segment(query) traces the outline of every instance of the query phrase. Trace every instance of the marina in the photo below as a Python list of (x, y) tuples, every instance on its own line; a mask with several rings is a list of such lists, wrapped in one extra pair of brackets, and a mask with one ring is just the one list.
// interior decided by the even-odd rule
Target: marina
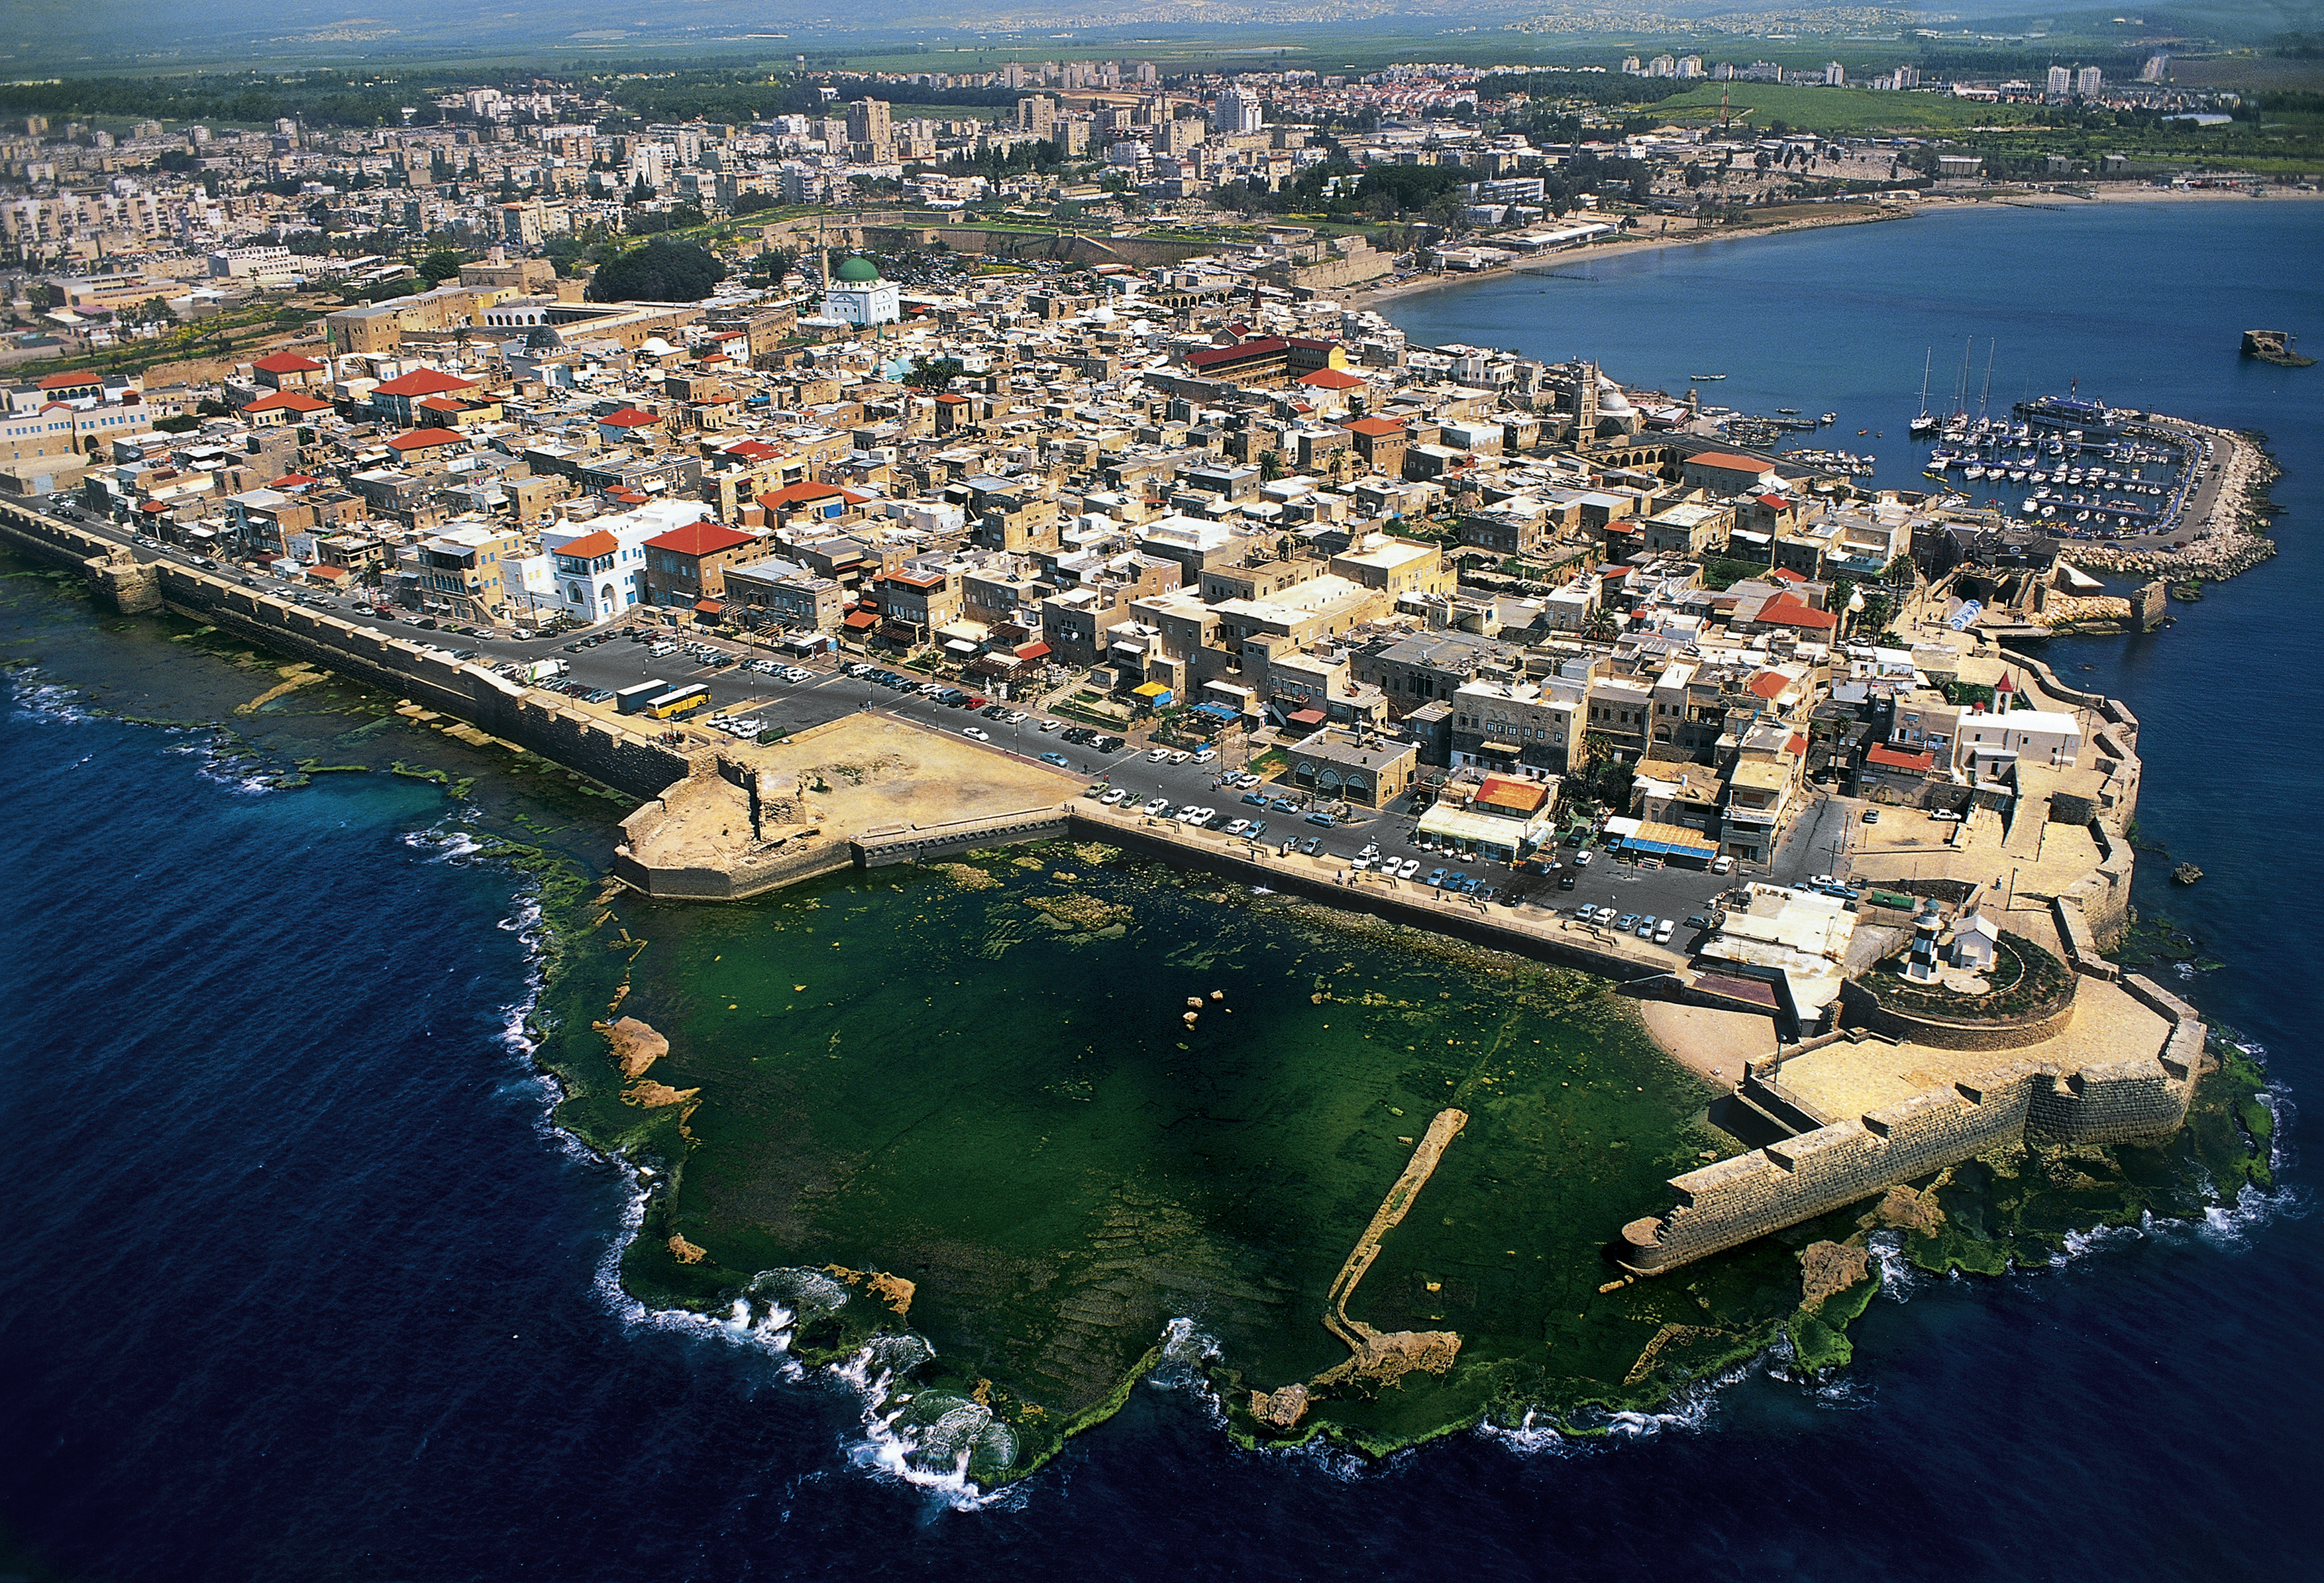
[[(2198, 457), (2178, 435), (2132, 414), (2069, 398), (2045, 397), (2016, 404), (2012, 419), (1957, 416), (1943, 425), (1939, 443), (1929, 454), (1924, 476), (2061, 538), (2116, 541), (2172, 531), (2186, 504)], [(2076, 417), (2087, 419), (2092, 428), (2061, 426)]]

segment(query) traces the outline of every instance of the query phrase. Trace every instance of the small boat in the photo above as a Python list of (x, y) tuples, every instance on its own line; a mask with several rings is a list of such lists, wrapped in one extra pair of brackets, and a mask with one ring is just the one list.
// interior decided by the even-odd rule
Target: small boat
[(1799, 409), (1779, 408), (1775, 410), (1779, 415), (1791, 416), (1799, 416)]
[(1702, 382), (1718, 381), (1724, 379), (1729, 376), (1721, 372), (1712, 374), (1695, 374), (1689, 376), (1691, 380)]

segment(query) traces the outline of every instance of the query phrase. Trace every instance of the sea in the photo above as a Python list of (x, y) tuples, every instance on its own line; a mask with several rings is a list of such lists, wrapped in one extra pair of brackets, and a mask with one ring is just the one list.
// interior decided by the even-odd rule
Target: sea
[(986, 1500), (896, 1480), (845, 1384), (804, 1375), (761, 1337), (642, 1310), (612, 1279), (636, 1183), (557, 1132), (523, 1028), (540, 973), (534, 878), (491, 856), (478, 832), (520, 814), (602, 863), (586, 800), (493, 801), (490, 764), (468, 803), (407, 773), (322, 774), (290, 789), (200, 723), (132, 723), (171, 678), (170, 636), (100, 616), (36, 577), (0, 581), (0, 657), (13, 667), (0, 727), (0, 807), (15, 836), (0, 943), (17, 1011), (0, 1053), (0, 1153), (14, 1174), (0, 1249), (0, 1577), (114, 1583), (809, 1578), (1509, 1578), (2178, 1579), (2310, 1577), (2324, 1550), (2314, 1433), (2324, 1418), (2323, 1237), (2301, 1110), (2318, 1088), (2324, 878), (2310, 805), (2324, 777), (2324, 734), (2302, 724), (2324, 653), (2315, 613), (2324, 512), (2324, 375), (2239, 360), (2243, 328), (2289, 328), (2324, 347), (2324, 204), (2245, 200), (1989, 209), (1573, 263), (1398, 301), (1394, 315), (1416, 342), (1462, 340), (1597, 360), (1629, 384), (1719, 371), (1726, 405), (1832, 410), (1894, 485), (1914, 485), (1923, 454), (1906, 440), (1925, 351), (1993, 342), (1996, 393), (2065, 391), (2265, 432), (2282, 467), (2278, 559), (2184, 606), (2167, 632), (2050, 643), (2061, 676), (2121, 696), (2141, 717), (2145, 773), (2138, 904), (2200, 937), (2208, 965), (2171, 985), (2266, 1054), (2282, 1184), (2205, 1217), (2091, 1236), (2057, 1266), (1992, 1279), (1899, 1276), (1852, 1329), (1854, 1362), (1812, 1384), (1756, 1364), (1589, 1444), (1539, 1430), (1468, 1432), (1373, 1464), (1340, 1452), (1240, 1452), (1187, 1375), (1167, 1370), (1035, 1477)]

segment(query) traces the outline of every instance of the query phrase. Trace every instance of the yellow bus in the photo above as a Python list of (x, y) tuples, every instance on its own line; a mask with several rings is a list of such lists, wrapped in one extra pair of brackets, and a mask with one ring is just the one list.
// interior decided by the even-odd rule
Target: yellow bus
[(654, 698), (647, 704), (644, 712), (656, 718), (666, 719), (684, 716), (710, 703), (710, 695), (706, 685), (697, 683), (675, 688)]

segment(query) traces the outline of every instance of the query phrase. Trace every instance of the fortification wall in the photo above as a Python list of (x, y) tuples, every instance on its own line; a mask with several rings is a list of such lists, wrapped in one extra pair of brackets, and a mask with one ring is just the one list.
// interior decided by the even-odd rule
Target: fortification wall
[(2174, 1023), (2160, 1052), (2064, 1071), (2049, 1062), (2010, 1061), (1967, 1079), (1671, 1180), (1677, 1204), (1663, 1216), (1642, 1217), (1622, 1228), (1622, 1263), (1641, 1273), (1665, 1271), (1883, 1192), (1887, 1189), (2006, 1144), (2103, 1144), (2167, 1135), (2182, 1124), (2201, 1069), (2205, 1029), (2190, 1007), (2134, 975), (2124, 981), (2142, 1001)]
[(1066, 808), (1061, 805), (929, 827), (914, 826), (902, 830), (865, 833), (850, 843), (854, 861), (866, 869), (959, 854), (980, 847), (1047, 839), (1066, 835), (1071, 829)]
[(1841, 986), (1841, 1004), (1849, 1023), (1891, 1037), (1941, 1049), (1997, 1051), (2024, 1048), (2055, 1037), (2070, 1024), (2074, 1012), (2074, 980), (2070, 979), (2064, 990), (2042, 1005), (2006, 1021), (1978, 1022), (1946, 1019), (1883, 1005), (1860, 981), (1850, 980)]
[(648, 798), (675, 781), (715, 769), (716, 749), (706, 746), (686, 751), (647, 736), (617, 720), (580, 709), (558, 694), (527, 688), (448, 654), (357, 625), (334, 613), (300, 606), (221, 575), (170, 562), (137, 563), (110, 540), (12, 505), (0, 504), (0, 541), (53, 564), (70, 566), (88, 573), (97, 594), (130, 615), (168, 609), (290, 658), (310, 662), (451, 717), (630, 794)]

